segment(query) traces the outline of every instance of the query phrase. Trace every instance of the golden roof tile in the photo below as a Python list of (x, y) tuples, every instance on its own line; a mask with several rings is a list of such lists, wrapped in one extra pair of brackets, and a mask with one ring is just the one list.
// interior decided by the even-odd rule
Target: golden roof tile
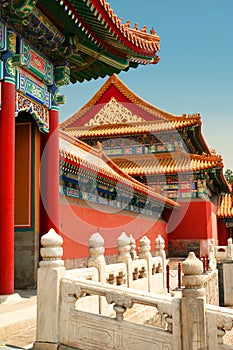
[(76, 140), (72, 138), (64, 132), (60, 132), (60, 147), (59, 145), (60, 156), (65, 159), (74, 163), (78, 166), (80, 165), (96, 172), (102, 174), (111, 179), (114, 179), (122, 183), (127, 186), (134, 187), (136, 191), (148, 196), (155, 201), (162, 203), (170, 207), (175, 207), (179, 206), (177, 203), (163, 196), (159, 193), (153, 191), (124, 172), (111, 160), (100, 150), (97, 150), (80, 141)]
[(154, 154), (148, 154), (143, 156), (143, 158), (133, 155), (134, 156), (127, 155), (127, 160), (119, 158), (113, 158), (113, 160), (123, 171), (132, 176), (148, 175), (153, 174), (172, 174), (186, 172), (192, 172), (214, 168), (218, 167), (219, 168), (223, 167), (222, 159), (220, 156), (198, 155), (189, 154), (181, 152), (174, 152), (176, 153)]
[(218, 206), (217, 215), (219, 218), (233, 218), (233, 194), (231, 193), (225, 193), (227, 194), (222, 194), (219, 198)]
[(111, 136), (141, 134), (149, 132), (159, 132), (172, 130), (176, 130), (190, 126), (195, 125), (199, 125), (199, 120), (195, 117), (188, 120), (185, 118), (178, 122), (175, 120), (166, 121), (160, 120), (152, 121), (148, 121), (133, 123), (129, 125), (125, 124), (112, 124), (96, 126), (88, 127), (71, 128), (71, 129), (67, 128), (66, 132), (70, 135), (77, 138), (89, 138), (94, 136), (97, 137), (102, 137)]

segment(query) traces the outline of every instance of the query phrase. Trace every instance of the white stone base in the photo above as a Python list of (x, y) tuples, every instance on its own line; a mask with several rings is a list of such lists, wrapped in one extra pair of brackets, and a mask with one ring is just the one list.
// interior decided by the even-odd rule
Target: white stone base
[(33, 350), (57, 350), (58, 348), (58, 344), (51, 343), (45, 342), (40, 342), (36, 341), (33, 345)]
[(16, 303), (20, 301), (22, 301), (23, 298), (17, 293), (13, 293), (15, 294), (4, 295), (0, 295), (0, 304), (11, 304)]

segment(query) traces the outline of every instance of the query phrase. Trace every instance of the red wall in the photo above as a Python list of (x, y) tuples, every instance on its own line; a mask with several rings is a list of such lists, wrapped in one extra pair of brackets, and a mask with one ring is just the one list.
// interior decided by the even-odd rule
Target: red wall
[(64, 249), (63, 259), (82, 258), (88, 257), (88, 240), (92, 234), (98, 232), (103, 236), (105, 243), (105, 255), (117, 254), (117, 239), (123, 231), (128, 235), (132, 234), (138, 245), (141, 237), (146, 234), (151, 241), (152, 250), (154, 250), (154, 241), (159, 233), (164, 239), (167, 246), (166, 222), (162, 220), (157, 220), (137, 214), (133, 214), (129, 212), (125, 212), (110, 213), (108, 207), (98, 210), (85, 206), (71, 204), (67, 202), (68, 203), (60, 203), (61, 231), (64, 241), (63, 247)]
[(194, 201), (186, 202), (181, 202), (181, 208), (178, 210), (173, 211), (173, 212), (169, 219), (167, 228), (169, 236), (169, 239), (209, 239), (213, 238), (217, 240), (217, 229), (216, 210), (216, 206), (212, 202), (203, 200)]
[(227, 245), (228, 235), (228, 231), (226, 225), (227, 224), (223, 222), (223, 219), (218, 219), (218, 238), (219, 242), (218, 245), (223, 246)]

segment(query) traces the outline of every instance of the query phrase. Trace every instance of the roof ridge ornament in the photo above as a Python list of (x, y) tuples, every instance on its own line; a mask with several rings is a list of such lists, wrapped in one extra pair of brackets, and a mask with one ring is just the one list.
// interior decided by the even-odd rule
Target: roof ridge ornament
[(143, 122), (145, 120), (135, 114), (121, 103), (117, 101), (115, 97), (113, 95), (108, 102), (108, 103), (104, 104), (104, 105), (94, 117), (87, 122), (89, 123), (85, 123), (85, 126), (90, 126), (97, 125), (123, 123), (139, 122)]

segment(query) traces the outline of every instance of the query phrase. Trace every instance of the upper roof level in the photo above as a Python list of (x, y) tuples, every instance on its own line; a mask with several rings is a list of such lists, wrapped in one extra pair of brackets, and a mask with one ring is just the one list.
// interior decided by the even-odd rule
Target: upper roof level
[(122, 24), (122, 19), (117, 16), (105, 0), (60, 0), (12, 1), (0, 0), (1, 9), (0, 20), (6, 24), (8, 28), (12, 29), (47, 57), (54, 63), (65, 64), (70, 70), (70, 80), (73, 82), (94, 79), (118, 73), (122, 70), (127, 70), (131, 67), (136, 67), (140, 64), (155, 64), (160, 60), (156, 53), (160, 50), (159, 43), (160, 39), (153, 28), (148, 34), (146, 31), (146, 26), (140, 30), (136, 26), (130, 28), (130, 20)]
[(89, 138), (130, 136), (147, 133), (151, 133), (180, 132), (186, 133), (186, 144), (190, 143), (191, 149), (200, 154), (205, 153), (210, 155), (211, 153), (206, 143), (201, 131), (201, 118), (199, 114), (183, 115), (177, 116), (162, 110), (146, 101), (137, 95), (130, 89), (115, 75), (112, 75), (91, 99), (87, 104), (83, 106), (80, 110), (61, 124), (61, 128), (73, 136), (84, 140)]

